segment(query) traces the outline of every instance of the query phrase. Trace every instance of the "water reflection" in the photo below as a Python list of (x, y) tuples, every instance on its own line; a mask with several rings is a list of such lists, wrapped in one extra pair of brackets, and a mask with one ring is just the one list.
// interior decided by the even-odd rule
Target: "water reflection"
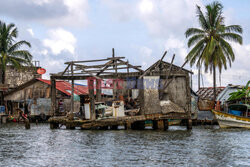
[(187, 131), (181, 127), (171, 127), (169, 131), (164, 132), (160, 131), (147, 130), (143, 131), (133, 131), (119, 130), (115, 131), (101, 130), (92, 131), (74, 130), (50, 130), (48, 124), (36, 125), (31, 125), (31, 130), (25, 130), (23, 125), (13, 124), (0, 125), (0, 158), (1, 166), (169, 166), (231, 166), (250, 165), (250, 148), (249, 144), (250, 131), (238, 129), (222, 130), (215, 126), (194, 127), (192, 131)]

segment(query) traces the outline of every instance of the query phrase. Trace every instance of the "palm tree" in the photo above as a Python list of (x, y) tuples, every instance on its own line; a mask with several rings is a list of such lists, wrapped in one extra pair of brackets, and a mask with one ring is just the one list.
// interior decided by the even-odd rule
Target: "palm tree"
[(221, 3), (217, 2), (212, 3), (205, 6), (206, 12), (204, 14), (199, 6), (197, 6), (197, 15), (200, 27), (201, 28), (188, 28), (185, 33), (187, 39), (189, 37), (188, 43), (188, 47), (195, 46), (191, 50), (186, 57), (186, 60), (189, 61), (191, 66), (196, 65), (199, 70), (203, 65), (206, 73), (209, 69), (213, 74), (214, 98), (216, 101), (216, 67), (219, 71), (221, 73), (223, 66), (226, 70), (229, 63), (230, 68), (232, 63), (235, 59), (235, 55), (231, 46), (228, 41), (236, 42), (237, 43), (242, 44), (242, 39), (241, 35), (243, 30), (242, 30), (241, 26), (237, 25), (232, 25), (226, 26), (224, 23), (225, 18), (223, 17), (222, 12), (223, 7)]
[[(14, 24), (10, 24), (6, 25), (7, 24), (1, 21), (0, 22), (0, 82), (1, 84), (5, 84), (5, 79), (6, 67), (7, 65), (11, 65), (19, 70), (22, 66), (27, 65), (31, 65), (32, 55), (27, 50), (21, 49), (19, 49), (23, 47), (21, 46), (26, 46), (31, 47), (31, 45), (29, 42), (22, 40), (17, 42), (15, 41), (18, 36), (18, 31)], [(1, 102), (3, 106), (3, 92), (1, 92)]]

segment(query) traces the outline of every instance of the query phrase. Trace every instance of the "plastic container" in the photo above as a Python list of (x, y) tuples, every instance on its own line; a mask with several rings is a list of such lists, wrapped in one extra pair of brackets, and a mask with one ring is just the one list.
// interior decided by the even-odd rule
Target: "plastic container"
[(243, 112), (236, 110), (229, 110), (229, 113), (234, 115), (241, 116), (241, 113)]

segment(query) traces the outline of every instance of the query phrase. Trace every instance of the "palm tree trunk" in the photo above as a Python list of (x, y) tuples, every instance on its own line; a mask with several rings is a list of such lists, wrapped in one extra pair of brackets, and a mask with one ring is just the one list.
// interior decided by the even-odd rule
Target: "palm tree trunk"
[(198, 67), (198, 91), (200, 88), (200, 67)]
[(216, 69), (214, 64), (213, 67), (213, 90), (214, 88), (213, 92), (214, 96), (214, 101), (216, 101)]

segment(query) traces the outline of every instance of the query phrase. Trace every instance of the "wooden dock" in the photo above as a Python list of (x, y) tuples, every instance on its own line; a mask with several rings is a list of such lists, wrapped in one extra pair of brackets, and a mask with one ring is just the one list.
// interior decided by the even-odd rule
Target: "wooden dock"
[(53, 117), (49, 119), (50, 124), (50, 128), (53, 129), (61, 127), (63, 125), (65, 125), (67, 129), (76, 129), (74, 128), (79, 127), (82, 129), (117, 129), (118, 126), (124, 126), (126, 130), (127, 129), (144, 129), (145, 127), (145, 121), (150, 120), (153, 122), (153, 129), (159, 129), (164, 130), (168, 129), (168, 120), (171, 119), (182, 119), (187, 120), (187, 129), (191, 129), (192, 127), (192, 121), (190, 124), (188, 117), (189, 116), (185, 114), (175, 113), (172, 113), (168, 114), (153, 114), (143, 115), (133, 116), (115, 117), (117, 118), (112, 117), (93, 120), (79, 120), (81, 119), (75, 120), (69, 119), (69, 118), (65, 116), (57, 117)]

